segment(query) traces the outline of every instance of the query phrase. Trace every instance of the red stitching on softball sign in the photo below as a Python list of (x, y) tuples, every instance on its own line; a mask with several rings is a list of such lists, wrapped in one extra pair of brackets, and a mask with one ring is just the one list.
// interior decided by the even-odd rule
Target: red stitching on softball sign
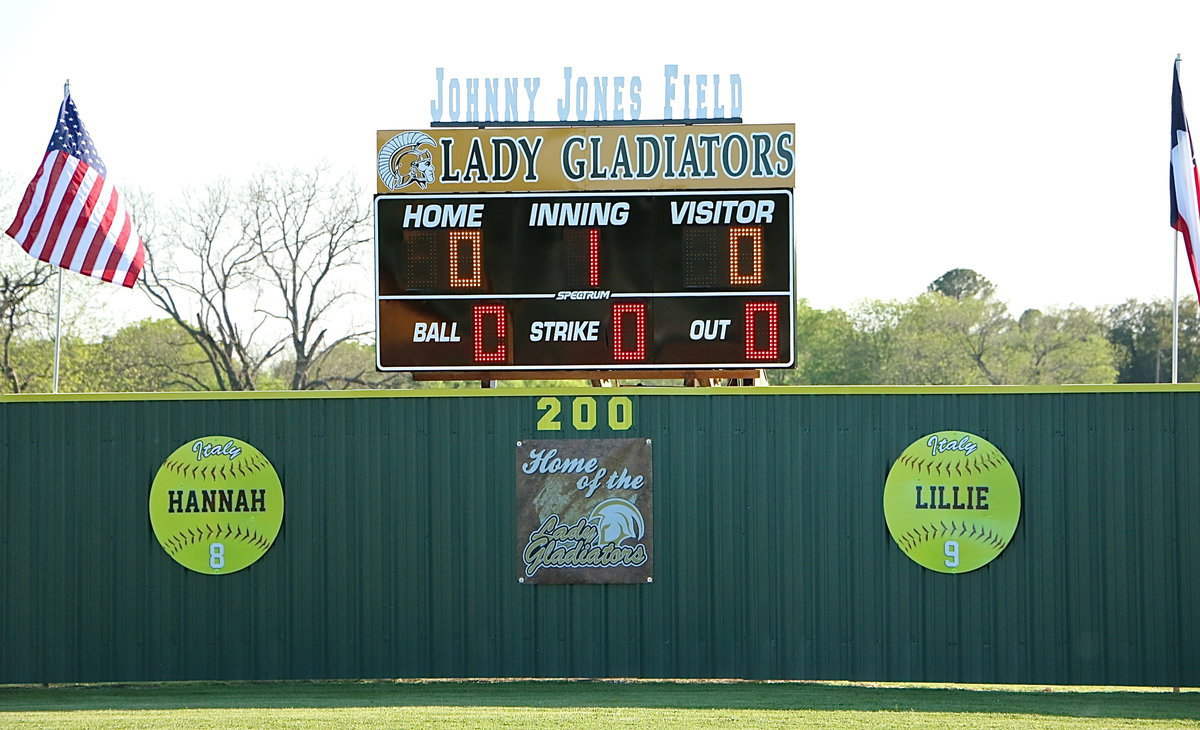
[(284, 497), (279, 477), (266, 457), (248, 443), (226, 436), (208, 436), (189, 441), (174, 451), (162, 464), (151, 487), (149, 505), (151, 523), (159, 543), (170, 556), (189, 570), (207, 574), (225, 574), (242, 570), (257, 561), (273, 544), (281, 527), (284, 509)]
[(992, 444), (977, 435), (956, 431), (943, 431), (920, 437), (902, 452), (889, 471), (884, 489), (884, 509), (886, 522), (893, 539), (909, 558), (926, 568), (943, 573), (963, 573), (982, 567), (998, 556), (1012, 540), (1020, 517), (1021, 495), (1016, 474), (1005, 456)]

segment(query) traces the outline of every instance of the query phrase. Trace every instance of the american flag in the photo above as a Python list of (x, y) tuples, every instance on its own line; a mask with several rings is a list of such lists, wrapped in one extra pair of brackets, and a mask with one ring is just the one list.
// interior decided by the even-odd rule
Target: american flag
[(80, 118), (72, 98), (68, 94), (61, 105), (56, 126), (40, 167), (26, 189), (15, 219), (6, 232), (33, 257), (89, 276), (133, 288), (143, 265), (144, 249), (124, 202), (116, 189), (106, 178), (106, 168)]

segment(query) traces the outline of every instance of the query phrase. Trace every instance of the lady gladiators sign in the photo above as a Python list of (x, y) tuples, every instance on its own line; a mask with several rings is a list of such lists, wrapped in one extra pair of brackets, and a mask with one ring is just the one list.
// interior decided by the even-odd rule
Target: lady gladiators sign
[(695, 189), (793, 187), (795, 170), (795, 125), (713, 125), (632, 126), (403, 130), (377, 131), (377, 193), (415, 192), (501, 192), (524, 191)]
[(642, 583), (652, 581), (652, 515), (651, 442), (647, 439), (528, 440), (517, 443), (517, 542), (520, 583)]

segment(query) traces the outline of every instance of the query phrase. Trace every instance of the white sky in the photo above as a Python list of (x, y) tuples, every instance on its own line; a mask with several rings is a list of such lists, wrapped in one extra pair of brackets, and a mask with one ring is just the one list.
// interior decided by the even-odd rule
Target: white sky
[[(542, 117), (551, 116), (565, 65), (582, 75), (641, 76), (648, 99), (643, 119), (659, 118), (663, 64), (678, 64), (681, 73), (740, 74), (744, 85), (743, 118), (747, 122), (797, 124), (796, 217), (798, 294), (820, 307), (848, 307), (865, 298), (908, 299), (949, 268), (970, 267), (992, 280), (1012, 310), (1070, 304), (1093, 306), (1171, 295), (1172, 232), (1167, 222), (1171, 66), (1177, 52), (1183, 55), (1183, 95), (1194, 124), (1199, 124), (1200, 74), (1200, 3), (902, 2), (562, 2), (224, 2), (90, 2), (0, 0), (0, 172), (18, 181), (0, 207), (13, 206), (44, 152), (66, 79), (112, 178), (166, 197), (225, 175), (236, 181), (265, 166), (306, 167), (322, 160), (362, 177), (364, 191), (374, 191), (375, 130), (428, 127), (436, 66), (457, 77), (540, 76)], [(120, 292), (112, 306), (143, 299)]]

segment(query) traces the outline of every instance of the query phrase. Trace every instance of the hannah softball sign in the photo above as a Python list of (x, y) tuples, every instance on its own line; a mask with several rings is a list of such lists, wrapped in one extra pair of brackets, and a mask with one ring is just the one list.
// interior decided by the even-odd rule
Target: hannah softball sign
[(159, 543), (172, 558), (188, 569), (205, 574), (225, 574), (242, 570), (257, 561), (273, 544), (281, 527), (284, 505), (282, 486), (275, 470), (263, 454), (245, 442), (225, 436), (210, 436), (192, 440), (180, 446), (162, 464), (152, 484), (149, 505), (151, 523)]
[(600, 439), (592, 440), (545, 440), (516, 442), (518, 515), (517, 544), (521, 583), (642, 583), (652, 581), (652, 474), (651, 442), (647, 439)]

